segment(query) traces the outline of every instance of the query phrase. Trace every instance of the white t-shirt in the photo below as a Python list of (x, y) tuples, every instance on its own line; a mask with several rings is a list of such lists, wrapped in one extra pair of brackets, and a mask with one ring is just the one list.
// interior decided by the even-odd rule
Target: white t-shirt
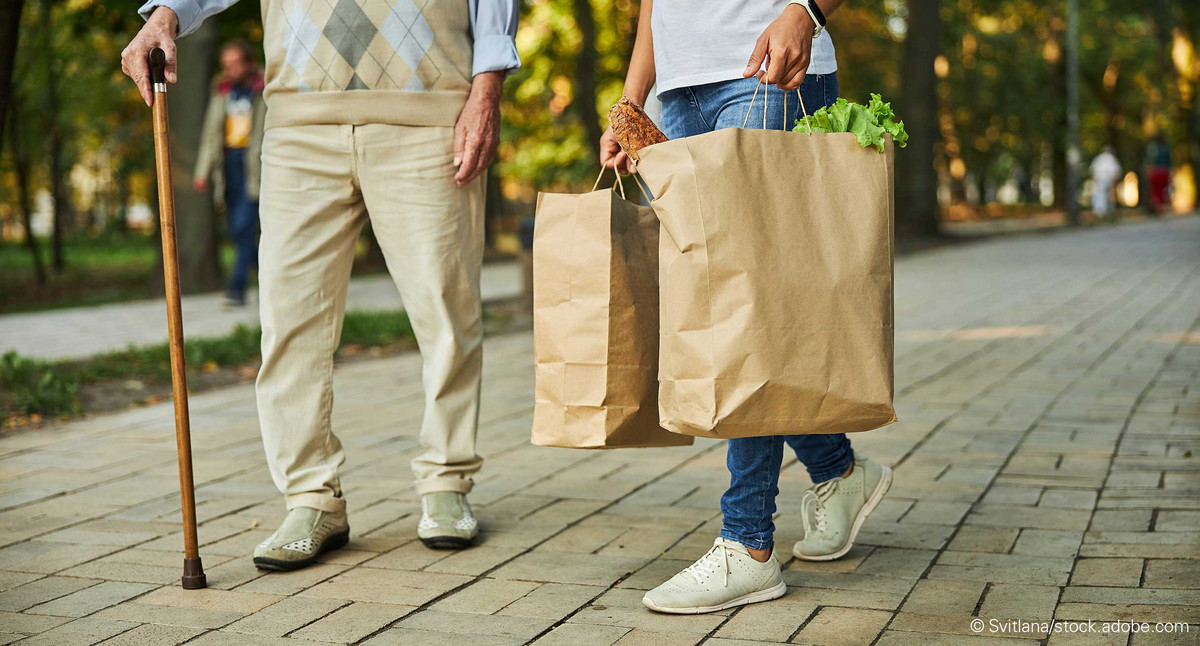
[[(788, 0), (655, 0), (651, 20), (658, 94), (674, 89), (741, 78), (756, 41), (766, 27), (780, 15), (787, 6)], [(813, 43), (808, 74), (827, 74), (837, 71), (835, 48), (826, 29)]]

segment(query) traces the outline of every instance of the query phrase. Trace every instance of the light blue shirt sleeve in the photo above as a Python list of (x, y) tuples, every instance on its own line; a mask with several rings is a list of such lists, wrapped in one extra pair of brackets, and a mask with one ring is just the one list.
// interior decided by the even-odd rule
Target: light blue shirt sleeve
[(193, 32), (202, 24), (204, 20), (228, 8), (239, 0), (149, 0), (137, 11), (144, 19), (148, 19), (156, 7), (163, 6), (169, 8), (176, 14), (178, 21), (178, 32), (177, 36), (181, 37)]
[[(516, 71), (521, 65), (515, 43), (520, 11), (520, 0), (468, 0), (474, 45), (474, 50), (472, 75), (492, 71)], [(194, 32), (205, 19), (222, 11), (238, 0), (148, 0), (138, 11), (143, 18), (148, 18), (156, 7), (164, 6), (173, 10), (177, 16), (179, 25), (178, 37)]]
[(520, 10), (520, 0), (468, 0), (468, 4), (474, 41), (474, 51), (472, 75), (493, 71), (504, 71), (510, 73), (520, 68), (521, 64), (517, 51), (515, 41), (518, 26)]

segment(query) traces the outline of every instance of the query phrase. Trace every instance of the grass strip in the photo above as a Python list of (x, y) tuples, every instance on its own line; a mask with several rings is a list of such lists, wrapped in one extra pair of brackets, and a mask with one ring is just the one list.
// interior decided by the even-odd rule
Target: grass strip
[[(80, 413), (79, 392), (81, 385), (110, 380), (137, 380), (150, 384), (169, 383), (171, 376), (168, 343), (161, 343), (102, 354), (86, 359), (48, 362), (21, 356), (15, 350), (0, 356), (0, 417), (9, 418), (20, 416), (58, 417)], [(230, 334), (221, 337), (185, 339), (185, 356), (188, 372), (236, 367), (256, 361), (260, 353), (261, 327), (238, 325)], [(416, 340), (410, 322), (405, 312), (349, 312), (345, 316), (339, 350), (352, 346), (363, 348), (383, 347)]]

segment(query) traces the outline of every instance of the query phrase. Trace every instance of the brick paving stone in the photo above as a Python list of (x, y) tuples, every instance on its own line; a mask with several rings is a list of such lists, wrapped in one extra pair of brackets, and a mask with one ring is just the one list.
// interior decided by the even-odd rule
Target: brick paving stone
[(1200, 607), (1195, 606), (1135, 604), (1119, 604), (1085, 603), (1061, 601), (1056, 610), (1056, 618), (1061, 620), (1082, 621), (1094, 620), (1108, 622), (1112, 621), (1161, 622), (1181, 622), (1193, 624), (1200, 624)]
[(523, 642), (531, 640), (555, 623), (549, 619), (537, 620), (530, 618), (499, 615), (487, 615), (429, 610), (409, 614), (396, 626), (401, 629), (454, 634), (471, 634), (518, 638)]
[(156, 585), (107, 581), (29, 608), (25, 612), (32, 614), (40, 614), (69, 617), (82, 617), (156, 589)]
[(1020, 534), (1020, 529), (991, 527), (963, 526), (957, 532), (946, 549), (957, 551), (1004, 553), (1009, 552)]
[(1144, 564), (1143, 559), (1129, 559), (1113, 558), (1107, 559), (1092, 558), (1077, 560), (1071, 578), (1070, 585), (1081, 586), (1112, 586), (1135, 587), (1140, 586)]
[(979, 611), (979, 615), (991, 618), (1002, 618), (1033, 622), (1048, 621), (1054, 617), (1054, 610), (1059, 598), (1060, 588), (1053, 586), (1042, 586), (1015, 584), (993, 584), (988, 588)]
[(89, 646), (93, 645), (137, 627), (137, 623), (96, 618), (92, 617), (84, 617), (68, 622), (50, 630), (30, 637), (20, 642), (24, 644), (30, 644), (34, 646)]
[(507, 547), (495, 547), (483, 545), (473, 549), (460, 551), (423, 568), (428, 572), (479, 576), (514, 558), (524, 552), (521, 548)]
[(22, 585), (41, 578), (41, 575), (34, 573), (4, 571), (0, 569), (0, 592)]
[(872, 644), (892, 616), (890, 612), (849, 608), (826, 607), (821, 609), (793, 639), (791, 643), (802, 644), (838, 644), (848, 646)]
[(325, 582), (304, 591), (301, 595), (321, 598), (415, 606), (426, 603), (455, 588), (470, 582), (472, 578), (462, 576), (395, 570), (379, 570), (364, 567), (349, 570)]
[(174, 626), (150, 624), (144, 624), (101, 642), (105, 646), (177, 646), (203, 633), (202, 629)]
[(1063, 589), (1062, 602), (1082, 602), (1087, 603), (1188, 605), (1195, 606), (1200, 610), (1200, 590), (1194, 589), (1181, 590), (1169, 589), (1102, 587), (1082, 587), (1070, 586)]
[(1130, 638), (1129, 631), (1113, 631), (1106, 632), (1087, 633), (1081, 632), (1068, 632), (1064, 631), (1050, 634), (1048, 641), (1048, 646), (1128, 646)]
[[(1034, 638), (1042, 638), (1046, 634), (1039, 630), (1027, 631), (1035, 627), (1028, 622), (1018, 625), (1014, 620), (981, 616), (977, 618), (966, 616), (928, 615), (900, 612), (887, 628), (911, 635), (919, 634), (936, 635), (957, 635), (967, 639), (976, 635), (985, 635), (993, 639), (1005, 637)], [(982, 630), (977, 630), (972, 622), (977, 619), (984, 622)]]
[(966, 581), (938, 581), (925, 579), (918, 582), (901, 607), (902, 612), (929, 615), (969, 616), (973, 614), (986, 586), (984, 582)]
[(541, 585), (534, 590), (500, 610), (498, 614), (534, 618), (561, 619), (574, 612), (605, 592), (605, 587), (568, 584), (547, 583)]
[(616, 646), (695, 646), (705, 640), (705, 636), (696, 633), (674, 632), (675, 633), (634, 628), (616, 642)]
[[(1156, 531), (1196, 531), (1196, 527), (1200, 527), (1200, 511), (1184, 511), (1164, 510), (1159, 513), (1156, 525), (1155, 527)], [(1130, 528), (1128, 529), (1140, 529), (1142, 528)]]
[(875, 646), (908, 646), (915, 643), (919, 643), (923, 646), (1038, 646), (1041, 642), (1036, 639), (1028, 639), (997, 637), (982, 635), (960, 635), (907, 632), (895, 630), (886, 630), (875, 643)]
[(714, 637), (739, 640), (771, 642), (785, 642), (817, 611), (817, 605), (807, 606), (800, 604), (777, 604), (763, 603), (743, 607), (715, 632)]
[[(1118, 531), (1147, 531), (1153, 516), (1153, 509), (1144, 509), (1142, 510), (1102, 510), (1094, 512), (1089, 529), (1095, 531), (1113, 530)], [(1162, 515), (1160, 514), (1159, 527), (1162, 532)]]
[(1061, 557), (1074, 558), (1078, 553), (1083, 537), (1083, 532), (1079, 531), (1046, 530), (1032, 529), (1023, 529), (1012, 551), (1015, 554), (1034, 556)]
[(219, 631), (212, 631), (204, 634), (186, 643), (190, 645), (209, 646), (314, 646), (320, 643), (290, 638), (284, 638)]
[(224, 627), (225, 631), (267, 636), (281, 637), (295, 630), (327, 616), (347, 604), (347, 602), (299, 597), (288, 597), (257, 612)]
[(289, 595), (296, 594), (334, 577), (350, 568), (338, 564), (318, 563), (297, 571), (272, 573), (268, 576), (260, 576), (243, 584), (237, 586), (237, 591), (262, 593), (272, 595)]
[(1151, 560), (1146, 562), (1145, 575), (1145, 586), (1153, 588), (1178, 588), (1195, 590), (1200, 588), (1200, 561), (1194, 560)]
[(394, 623), (414, 610), (412, 607), (356, 602), (348, 605), (292, 633), (292, 637), (320, 642), (334, 642), (351, 643), (356, 642)]
[(635, 571), (650, 560), (644, 558), (592, 555), (585, 558), (562, 553), (536, 551), (522, 555), (492, 573), (493, 577), (506, 579), (587, 585), (610, 585), (618, 579)]
[(68, 595), (101, 582), (96, 580), (59, 577), (45, 577), (0, 593), (0, 611), (21, 611), (39, 604)]
[(0, 632), (8, 633), (33, 634), (40, 633), (72, 620), (71, 618), (8, 612), (0, 612)]
[(383, 632), (362, 643), (366, 646), (412, 646), (416, 644), (453, 644), (457, 646), (519, 646), (525, 643), (523, 639), (511, 636), (464, 633), (448, 633), (398, 628)]
[[(423, 411), (417, 355), (348, 362), (337, 367), (335, 419), (348, 456), (343, 481), (355, 532), (348, 548), (322, 555), (319, 566), (288, 574), (258, 572), (248, 557), (255, 544), (277, 526), (285, 512), (264, 467), (252, 386), (240, 386), (191, 396), (199, 512), (209, 590), (188, 593), (177, 588), (181, 545), (174, 454), (169, 403), (0, 435), (0, 643), (36, 632), (41, 643), (179, 643), (293, 646), (326, 643), (587, 644), (760, 646), (796, 635), (799, 642), (1004, 646), (1038, 643), (1028, 635), (974, 634), (970, 618), (1114, 619), (1197, 623), (1200, 476), (1193, 455), (1200, 446), (1200, 345), (1191, 341), (1200, 331), (1200, 217), (986, 242), (900, 258), (896, 264), (896, 401), (902, 423), (851, 438), (856, 449), (895, 467), (895, 482), (845, 558), (830, 562), (798, 562), (787, 553), (803, 532), (798, 495), (810, 482), (792, 456), (783, 465), (776, 537), (790, 590), (779, 600), (701, 617), (666, 617), (642, 608), (641, 595), (705, 553), (720, 530), (719, 498), (728, 479), (722, 442), (702, 438), (689, 448), (596, 452), (538, 448), (528, 444), (533, 385), (531, 334), (487, 339), (479, 451), (488, 459), (471, 496), (483, 529), (477, 549), (455, 552), (429, 551), (415, 539), (419, 505), (405, 465), (420, 449), (415, 433)], [(1142, 644), (1193, 643), (1177, 637), (1121, 633), (1115, 641)], [(165, 586), (104, 608), (105, 591)], [(1050, 634), (1049, 646), (1113, 643), (1078, 635)], [(91, 614), (79, 620), (32, 613), (45, 610)]]
[(538, 646), (577, 646), (581, 644), (587, 644), (591, 646), (611, 646), (632, 630), (626, 627), (582, 624), (563, 624), (555, 628), (532, 643)]
[(1179, 630), (1157, 634), (1151, 633), (1139, 633), (1133, 634), (1130, 641), (1135, 646), (1191, 646), (1195, 644), (1197, 630), (1200, 630), (1197, 626), (1193, 625), (1186, 630)]
[(937, 554), (930, 550), (907, 550), (887, 548), (878, 548), (855, 570), (856, 574), (891, 577), (919, 578)]
[(231, 591), (209, 588), (197, 590), (185, 590), (178, 586), (160, 587), (138, 599), (138, 603), (184, 608), (189, 608), (249, 614), (267, 607), (281, 600), (282, 596), (235, 591)]
[(497, 612), (516, 601), (525, 597), (531, 592), (538, 588), (540, 584), (532, 582), (491, 579), (483, 579), (439, 601), (431, 607), (434, 609), (449, 612), (492, 614)]
[(142, 603), (135, 601), (115, 605), (99, 612), (95, 616), (99, 618), (208, 629), (221, 627), (245, 616), (245, 612), (215, 610), (203, 608), (181, 607)]

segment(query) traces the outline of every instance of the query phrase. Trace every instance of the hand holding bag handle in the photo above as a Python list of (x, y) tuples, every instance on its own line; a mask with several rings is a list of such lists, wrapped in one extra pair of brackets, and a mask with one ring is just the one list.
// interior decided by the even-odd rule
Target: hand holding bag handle
[[(746, 127), (751, 112), (754, 105), (759, 88), (766, 83), (761, 81), (756, 88), (744, 119), (742, 128)], [(764, 104), (763, 129), (767, 129), (768, 100), (770, 84), (766, 84), (768, 86), (764, 93)], [(787, 131), (787, 98), (788, 92), (784, 90), (783, 105), (784, 131)], [(796, 90), (802, 111), (807, 123), (808, 114), (799, 87)], [(811, 125), (807, 130), (807, 134), (811, 135)]]
[(597, 190), (605, 172), (610, 168), (613, 170), (615, 177), (613, 188), (617, 190), (623, 199), (627, 199), (625, 193), (624, 187), (620, 175), (616, 169), (615, 159), (611, 166), (602, 165), (602, 168), (591, 190), (593, 193)]

